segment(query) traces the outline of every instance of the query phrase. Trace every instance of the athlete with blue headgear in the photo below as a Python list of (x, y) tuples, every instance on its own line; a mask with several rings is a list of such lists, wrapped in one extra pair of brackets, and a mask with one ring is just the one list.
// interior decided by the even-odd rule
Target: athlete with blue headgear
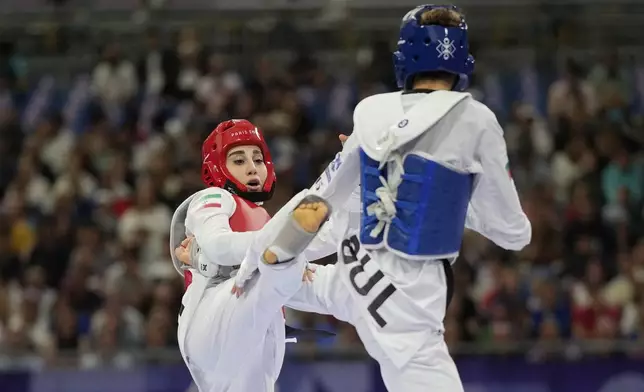
[[(332, 315), (354, 325), (369, 354), (378, 361), (386, 387), (391, 392), (464, 391), (458, 373), (444, 341), (444, 317), (453, 292), (452, 264), (458, 256), (465, 227), (478, 232), (505, 249), (520, 250), (531, 241), (531, 225), (521, 207), (517, 192), (508, 171), (508, 158), (502, 130), (492, 111), (465, 92), (474, 64), (469, 48), (465, 18), (452, 6), (422, 5), (404, 15), (394, 61), (397, 80), (402, 91), (371, 96), (360, 102), (354, 111), (354, 130), (339, 154), (308, 192), (329, 202), (333, 212), (330, 220), (318, 234), (318, 240), (339, 245), (337, 265), (315, 267), (314, 281), (303, 285), (286, 305), (295, 309)], [(300, 254), (311, 239), (294, 231), (288, 224), (276, 230), (269, 243), (257, 235), (250, 245), (242, 266), (265, 262), (287, 262)], [(357, 204), (360, 220), (354, 221), (353, 204)], [(240, 273), (234, 284), (240, 288), (244, 283)]]
[[(334, 234), (340, 233), (337, 265), (333, 267), (317, 267), (314, 285), (307, 285), (290, 301), (289, 306), (306, 311), (330, 313), (353, 324), (370, 355), (378, 361), (387, 390), (395, 392), (463, 391), (458, 372), (444, 341), (444, 317), (453, 291), (452, 264), (458, 256), (465, 227), (476, 231), (507, 250), (520, 250), (531, 241), (531, 225), (521, 207), (517, 192), (508, 170), (508, 157), (502, 129), (492, 111), (465, 92), (474, 66), (474, 59), (469, 53), (467, 25), (462, 14), (453, 6), (422, 5), (404, 15), (394, 61), (397, 80), (402, 91), (371, 96), (360, 102), (354, 111), (354, 129), (343, 149), (310, 191), (328, 201), (333, 208), (332, 225)], [(361, 222), (356, 226), (345, 217), (346, 231), (338, 228), (354, 189), (360, 190)], [(328, 298), (318, 305), (316, 298)]]

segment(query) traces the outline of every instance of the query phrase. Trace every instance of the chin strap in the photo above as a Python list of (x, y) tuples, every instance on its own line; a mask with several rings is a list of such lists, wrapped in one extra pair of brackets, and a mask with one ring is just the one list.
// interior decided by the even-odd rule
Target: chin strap
[(269, 200), (272, 198), (275, 188), (275, 182), (268, 192), (263, 191), (259, 192), (248, 192), (240, 190), (231, 180), (227, 180), (223, 188), (231, 193), (251, 202), (256, 203), (264, 202)]

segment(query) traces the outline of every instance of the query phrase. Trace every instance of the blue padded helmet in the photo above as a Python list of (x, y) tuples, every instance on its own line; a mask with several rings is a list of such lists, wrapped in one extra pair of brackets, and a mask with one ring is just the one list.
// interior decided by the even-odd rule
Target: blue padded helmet
[(468, 86), (470, 77), (474, 68), (474, 57), (469, 54), (469, 45), (467, 35), (468, 26), (463, 16), (458, 27), (444, 27), (437, 25), (421, 25), (420, 20), (423, 13), (436, 9), (447, 9), (457, 11), (456, 6), (446, 5), (422, 5), (408, 12), (403, 18), (396, 52), (394, 52), (394, 66), (398, 87), (402, 89), (410, 89), (415, 75), (425, 72), (443, 71), (457, 76), (457, 80), (453, 87), (454, 91), (464, 91)]

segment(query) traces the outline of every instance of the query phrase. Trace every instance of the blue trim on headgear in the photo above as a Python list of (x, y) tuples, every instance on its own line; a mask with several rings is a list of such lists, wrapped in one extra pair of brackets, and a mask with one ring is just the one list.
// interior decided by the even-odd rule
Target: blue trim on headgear
[(422, 5), (408, 12), (402, 20), (398, 45), (398, 49), (394, 54), (394, 65), (398, 88), (410, 89), (414, 75), (425, 72), (443, 71), (457, 76), (457, 80), (452, 90), (463, 91), (468, 87), (470, 77), (474, 68), (474, 58), (469, 53), (469, 45), (467, 35), (468, 26), (463, 16), (459, 27), (443, 27), (436, 25), (420, 25), (419, 21), (422, 14), (430, 10), (443, 8), (458, 11), (455, 6), (447, 5)]

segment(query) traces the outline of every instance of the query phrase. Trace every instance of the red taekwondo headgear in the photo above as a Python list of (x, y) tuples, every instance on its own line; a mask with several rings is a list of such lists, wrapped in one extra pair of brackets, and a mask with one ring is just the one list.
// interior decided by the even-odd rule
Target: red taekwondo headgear
[[(251, 202), (260, 202), (268, 200), (272, 197), (275, 188), (276, 178), (274, 167), (268, 147), (261, 131), (248, 120), (238, 120), (234, 119), (220, 123), (205, 140), (202, 146), (202, 181), (207, 186), (222, 188)], [(249, 192), (246, 186), (234, 178), (226, 168), (226, 157), (230, 149), (241, 145), (255, 145), (261, 149), (267, 170), (267, 177), (260, 192)]]

